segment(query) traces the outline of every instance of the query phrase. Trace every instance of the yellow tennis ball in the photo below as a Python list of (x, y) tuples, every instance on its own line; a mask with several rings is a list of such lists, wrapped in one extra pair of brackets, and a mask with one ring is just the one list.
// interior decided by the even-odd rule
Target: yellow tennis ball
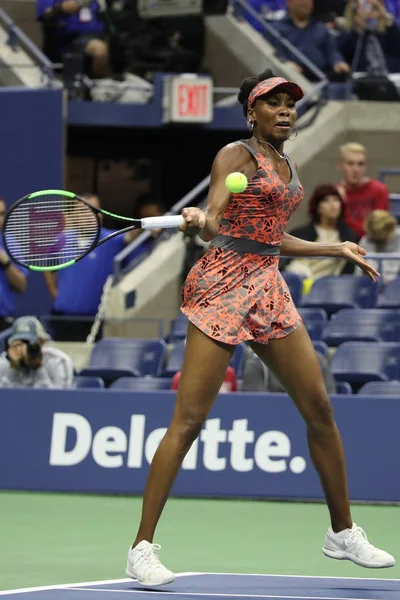
[(248, 180), (246, 176), (242, 173), (238, 172), (235, 172), (228, 175), (225, 182), (228, 189), (233, 193), (241, 193), (247, 188), (248, 184)]

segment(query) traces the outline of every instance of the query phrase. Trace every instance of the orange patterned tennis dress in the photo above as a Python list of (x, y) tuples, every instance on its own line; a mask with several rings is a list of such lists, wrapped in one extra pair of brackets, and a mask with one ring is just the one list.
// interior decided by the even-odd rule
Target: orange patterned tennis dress
[(222, 219), (218, 235), (211, 242), (206, 254), (193, 266), (184, 284), (182, 293), (183, 299), (181, 310), (196, 327), (213, 339), (229, 344), (236, 345), (242, 342), (251, 341), (266, 344), (271, 339), (277, 339), (287, 336), (299, 326), (301, 319), (295, 307), (286, 283), (278, 269), (280, 246), (287, 222), (304, 197), (304, 192), (299, 180), (294, 163), (286, 156), (292, 175), (290, 184), (284, 184), (265, 157), (243, 140), (236, 142), (243, 145), (255, 158), (258, 166), (256, 174), (251, 178), (245, 191), (239, 194), (232, 194)]

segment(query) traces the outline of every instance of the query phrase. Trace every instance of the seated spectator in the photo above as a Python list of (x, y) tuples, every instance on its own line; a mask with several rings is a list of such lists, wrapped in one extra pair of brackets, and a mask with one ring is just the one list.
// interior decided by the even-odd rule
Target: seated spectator
[[(85, 257), (67, 269), (45, 273), (44, 275), (49, 292), (54, 300), (52, 314), (56, 317), (70, 317), (66, 319), (52, 319), (51, 325), (54, 339), (58, 341), (85, 341), (91, 330), (100, 302), (104, 285), (108, 277), (112, 274), (114, 257), (133, 239), (133, 231), (123, 235), (119, 235), (92, 251)], [(93, 206), (101, 208), (98, 196), (88, 194), (84, 196)], [(112, 231), (101, 226), (100, 240), (109, 235)], [(82, 320), (82, 316), (87, 318)]]
[[(287, 13), (287, 4), (286, 0), (248, 0), (247, 4), (259, 14), (263, 21), (279, 20), (286, 17)], [(265, 29), (259, 21), (245, 9), (243, 11), (243, 17), (258, 31), (264, 34)]]
[[(138, 197), (135, 203), (134, 218), (141, 219), (145, 218), (162, 216), (165, 212), (163, 205), (152, 194), (146, 193)], [(131, 241), (143, 233), (144, 229), (137, 229), (131, 233)], [(156, 229), (151, 231), (153, 239), (157, 239), (162, 230)]]
[[(257, 392), (284, 393), (285, 390), (273, 373), (264, 364), (258, 356), (252, 351), (246, 361), (243, 375), (242, 392)], [(316, 352), (317, 357), (319, 362), (328, 394), (336, 394), (336, 384), (327, 360), (321, 353)]]
[(110, 76), (111, 70), (108, 44), (104, 38), (104, 23), (98, 18), (99, 8), (97, 1), (93, 0), (37, 0), (37, 18), (43, 23), (44, 51), (53, 62), (57, 63), (61, 61), (63, 56), (67, 54), (81, 54), (90, 62), (90, 75), (94, 78), (102, 78)]
[[(349, 73), (350, 67), (344, 60), (336, 45), (336, 39), (325, 25), (312, 18), (313, 6), (313, 0), (287, 0), (289, 14), (285, 19), (274, 22), (274, 28), (284, 39), (288, 41), (307, 57), (311, 62), (331, 79), (342, 79)], [(311, 70), (299, 63), (299, 59), (281, 43), (271, 37), (270, 41), (276, 48), (277, 54), (282, 61), (290, 62), (298, 72), (302, 73), (311, 80), (315, 80), (316, 76)]]
[(358, 0), (349, 0), (347, 6), (344, 17), (346, 31), (342, 33), (339, 39), (339, 46), (342, 53), (351, 64), (353, 71), (366, 72), (371, 75), (383, 76), (400, 71), (400, 31), (393, 16), (386, 10), (383, 0), (370, 0), (368, 10), (366, 10), (365, 5)]
[(359, 240), (365, 234), (364, 225), (366, 217), (375, 209), (390, 210), (390, 202), (388, 189), (384, 184), (374, 179), (366, 177), (367, 163), (367, 150), (363, 145), (351, 142), (340, 147), (340, 157), (339, 168), (343, 177), (342, 183), (338, 185), (338, 189), (345, 203), (345, 221), (350, 228), (354, 230)]
[[(20, 294), (26, 291), (27, 284), (27, 276), (28, 270), (23, 268), (12, 261), (6, 253), (4, 247), (3, 237), (0, 235), (0, 332), (9, 328), (12, 324), (15, 308), (15, 293)], [(0, 229), (2, 229), (6, 212), (6, 205), (4, 199), (0, 198)]]
[[(290, 232), (293, 236), (309, 241), (331, 244), (347, 241), (355, 242), (357, 237), (353, 230), (344, 223), (344, 202), (335, 186), (325, 184), (317, 187), (314, 191), (309, 204), (309, 213), (312, 221), (306, 225), (296, 228)], [(347, 261), (330, 258), (318, 258), (314, 259), (304, 258), (282, 260), (281, 268), (296, 273), (301, 276), (314, 280), (324, 276), (354, 272), (354, 264)]]
[[(220, 389), (220, 393), (224, 393), (237, 392), (238, 390), (237, 380), (235, 370), (230, 366), (228, 366), (227, 369), (224, 381)], [(177, 390), (179, 385), (180, 375), (181, 377), (181, 371), (178, 371), (173, 377), (171, 386), (171, 390)]]
[(44, 388), (71, 388), (73, 381), (73, 364), (71, 358), (60, 350), (45, 344), (50, 338), (39, 321), (34, 316), (24, 316), (15, 320), (12, 328), (12, 332), (7, 342), (7, 350), (0, 355), (0, 387), (8, 387), (12, 388), (21, 387)]
[[(385, 210), (374, 210), (368, 216), (365, 223), (366, 235), (360, 240), (359, 245), (370, 253), (400, 253), (400, 235), (396, 218)], [(373, 259), (367, 259), (380, 271), (384, 283), (387, 283), (398, 276), (400, 271), (400, 260), (382, 260), (380, 267), (378, 262)], [(356, 271), (356, 275), (364, 275), (358, 267)]]

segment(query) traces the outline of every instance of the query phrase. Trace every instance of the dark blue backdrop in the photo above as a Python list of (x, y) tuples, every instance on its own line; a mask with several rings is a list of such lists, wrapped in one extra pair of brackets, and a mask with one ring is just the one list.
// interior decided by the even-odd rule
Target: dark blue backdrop
[[(4, 197), (8, 207), (19, 198), (29, 193), (42, 189), (63, 187), (64, 135), (63, 108), (63, 94), (61, 90), (32, 90), (21, 88), (0, 88), (0, 196)], [(42, 274), (29, 274), (28, 292), (17, 298), (17, 314), (43, 314), (48, 312), (51, 302)]]
[[(136, 392), (77, 390), (66, 391), (48, 390), (1, 390), (0, 415), (0, 488), (7, 489), (45, 490), (142, 494), (151, 459), (172, 415), (175, 392)], [(175, 484), (174, 493), (178, 495), (322, 499), (321, 485), (309, 457), (305, 426), (287, 395), (237, 394), (220, 395)], [(351, 498), (357, 500), (400, 502), (400, 454), (398, 450), (398, 424), (400, 420), (400, 402), (393, 398), (334, 396), (332, 400), (346, 453)]]

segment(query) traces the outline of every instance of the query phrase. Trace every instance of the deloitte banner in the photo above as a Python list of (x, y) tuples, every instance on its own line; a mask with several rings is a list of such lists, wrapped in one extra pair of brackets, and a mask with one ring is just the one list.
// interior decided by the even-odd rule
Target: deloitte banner
[[(175, 397), (173, 392), (132, 393), (103, 390), (97, 391), (2, 390), (0, 404), (0, 488), (6, 489), (45, 490), (139, 494), (143, 492), (150, 462), (171, 418)], [(237, 394), (222, 394), (218, 399), (198, 439), (187, 456), (173, 490), (174, 495), (229, 497), (253, 497), (319, 499), (323, 498), (318, 478), (310, 461), (306, 438), (306, 428), (287, 395)], [(389, 398), (335, 396), (333, 400), (337, 422), (342, 433), (347, 459), (351, 498), (355, 500), (384, 501), (400, 501), (400, 455), (398, 443), (398, 428), (400, 420), (400, 401)]]

